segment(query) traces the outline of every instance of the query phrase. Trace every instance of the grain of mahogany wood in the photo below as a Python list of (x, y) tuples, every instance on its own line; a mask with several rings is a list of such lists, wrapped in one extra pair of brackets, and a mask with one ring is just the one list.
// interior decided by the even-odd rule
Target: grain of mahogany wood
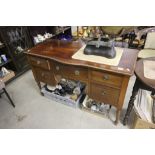
[[(127, 75), (133, 75), (136, 62), (137, 58), (138, 50), (132, 49), (124, 49), (124, 51), (118, 66), (114, 66), (106, 65), (98, 63), (73, 59), (72, 58), (73, 54), (77, 52), (84, 44), (85, 43), (80, 40), (76, 41), (66, 41), (56, 40), (52, 39), (54, 40), (48, 40), (48, 41), (41, 44), (37, 45), (29, 50), (29, 52), (25, 52), (30, 55), (38, 56), (54, 60), (67, 64), (72, 64), (80, 66), (85, 66), (108, 71), (120, 74)], [(122, 68), (125, 70), (120, 69), (118, 68)]]

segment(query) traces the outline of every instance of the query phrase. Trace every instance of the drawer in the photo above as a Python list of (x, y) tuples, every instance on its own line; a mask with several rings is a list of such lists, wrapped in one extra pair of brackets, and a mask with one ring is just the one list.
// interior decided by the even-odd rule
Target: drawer
[(105, 72), (103, 72), (94, 70), (92, 71), (91, 72), (91, 80), (101, 82), (108, 84), (113, 85), (120, 88), (122, 83), (123, 77), (120, 75), (113, 74)]
[(55, 67), (54, 71), (55, 69), (55, 74), (63, 75), (61, 76), (69, 79), (71, 78), (72, 80), (72, 78), (76, 80), (88, 80), (88, 69), (86, 68), (80, 67), (69, 65), (62, 65), (58, 63), (55, 63)]
[(116, 106), (117, 106), (117, 104), (119, 97), (120, 91), (117, 89), (102, 85), (100, 85), (95, 83), (91, 83), (90, 86), (90, 96), (91, 98), (100, 102), (102, 102), (106, 104), (110, 104)]
[(54, 85), (55, 84), (55, 80), (52, 72), (45, 70), (44, 70), (40, 68), (35, 68), (34, 71), (35, 71), (37, 80), (47, 84)]
[(88, 69), (87, 68), (72, 66), (64, 66), (63, 71), (64, 76), (68, 77), (69, 78), (73, 78), (79, 80), (87, 80), (88, 78)]
[(31, 57), (33, 56), (29, 57), (30, 63), (35, 66), (48, 70), (50, 70), (50, 64), (48, 60), (36, 57)]

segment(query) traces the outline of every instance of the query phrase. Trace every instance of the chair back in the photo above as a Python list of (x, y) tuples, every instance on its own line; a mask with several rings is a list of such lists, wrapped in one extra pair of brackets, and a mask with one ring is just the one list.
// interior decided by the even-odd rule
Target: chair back
[(145, 43), (144, 49), (155, 49), (155, 32), (149, 32), (147, 35)]

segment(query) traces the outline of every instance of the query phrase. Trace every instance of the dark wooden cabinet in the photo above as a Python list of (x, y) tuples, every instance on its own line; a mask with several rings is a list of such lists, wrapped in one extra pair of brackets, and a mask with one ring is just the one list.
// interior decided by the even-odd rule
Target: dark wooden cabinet
[[(8, 82), (12, 80), (20, 75), (29, 69), (30, 69), (29, 63), (28, 63), (26, 55), (24, 54), (24, 50), (25, 51), (33, 46), (32, 42), (29, 35), (28, 28), (24, 26), (2, 26), (4, 27), (0, 27), (0, 38), (1, 40), (4, 44), (5, 45), (3, 49), (4, 50), (0, 49), (1, 54), (5, 54), (8, 60), (8, 62), (4, 65), (3, 66), (7, 68), (5, 69), (12, 70), (15, 74), (16, 75), (7, 81)], [(2, 67), (1, 65), (0, 67)]]
[(32, 47), (32, 43), (29, 35), (27, 27), (21, 26), (10, 26), (6, 27), (0, 27), (0, 31), (1, 35), (3, 41), (7, 47), (7, 49), (9, 52), (9, 54), (13, 62), (15, 67), (15, 71), (17, 74), (22, 72), (28, 69), (29, 67), (29, 65), (27, 61), (26, 57), (24, 53), (24, 51)]

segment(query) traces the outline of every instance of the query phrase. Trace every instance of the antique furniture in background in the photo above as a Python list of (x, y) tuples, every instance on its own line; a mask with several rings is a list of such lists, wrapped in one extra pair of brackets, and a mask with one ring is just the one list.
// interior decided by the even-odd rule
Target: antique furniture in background
[[(2, 42), (2, 44), (0, 46), (0, 80), (3, 80), (5, 83), (8, 82), (13, 79), (15, 75), (14, 74), (13, 70), (16, 70), (15, 63), (13, 60), (12, 54), (10, 52), (7, 45), (3, 42), (1, 35), (0, 36), (0, 42)], [(7, 68), (10, 72), (11, 73), (6, 75), (8, 76), (2, 77), (2, 68)], [(2, 58), (1, 55), (4, 55), (6, 58), (5, 62)]]
[(0, 37), (2, 42), (4, 43), (5, 49), (3, 47), (3, 53), (8, 57), (8, 61), (5, 65), (6, 68), (14, 71), (16, 76), (13, 78), (17, 77), (29, 69), (29, 65), (27, 61), (26, 57), (24, 53), (24, 51), (31, 47), (32, 47), (32, 43), (30, 38), (29, 35), (27, 27), (21, 26), (2, 26), (4, 27), (0, 27)]
[(83, 38), (83, 40), (90, 40), (94, 38), (104, 37), (108, 37), (109, 39), (113, 39), (119, 46), (122, 45), (122, 47), (134, 48), (136, 49), (138, 47), (139, 43), (139, 41), (135, 41), (136, 35), (134, 30), (135, 28), (137, 31), (135, 32), (140, 32), (138, 31), (137, 27), (133, 26), (76, 26), (78, 27), (73, 27), (72, 33), (73, 37), (78, 38)]
[(41, 43), (30, 49), (26, 53), (33, 72), (34, 77), (40, 89), (41, 89), (41, 82), (51, 85), (54, 85), (62, 78), (77, 80), (86, 83), (87, 87), (86, 88), (86, 92), (91, 98), (103, 103), (109, 104), (117, 108), (116, 115), (116, 119), (115, 123), (117, 124), (119, 119), (119, 115), (122, 108), (127, 88), (130, 76), (132, 76), (134, 72), (134, 68), (136, 63), (138, 51), (133, 49), (124, 49), (123, 53), (118, 66), (113, 66), (85, 61), (74, 59), (72, 57), (85, 43), (81, 41), (70, 41), (50, 40), (46, 42)]
[(132, 95), (130, 98), (130, 100), (128, 106), (127, 111), (124, 118), (123, 123), (125, 125), (127, 124), (129, 116), (131, 112), (134, 105), (134, 100), (136, 99), (136, 95), (137, 95), (139, 89), (142, 89), (147, 90), (152, 92), (152, 96), (153, 95), (155, 94), (155, 80), (149, 79), (144, 77), (144, 72), (143, 61), (147, 60), (151, 60), (155, 61), (155, 58), (148, 58), (144, 59), (141, 59), (137, 62), (135, 70), (136, 80), (133, 88)]
[(109, 35), (114, 38), (119, 37), (123, 36), (122, 35), (127, 33), (133, 31), (134, 27), (135, 26), (101, 26), (101, 28), (103, 32), (104, 33)]
[(152, 32), (155, 31), (155, 27), (151, 26), (79, 26), (75, 27), (74, 25), (72, 32), (73, 37), (81, 37), (86, 39), (91, 38), (108, 35), (110, 38), (114, 38), (116, 42), (122, 42), (126, 43), (128, 48), (141, 49), (143, 48), (145, 42), (146, 36), (148, 32)]
[(52, 34), (51, 37), (45, 40), (45, 41), (50, 39), (50, 38), (61, 39), (66, 39), (71, 37), (71, 27), (69, 26), (60, 26), (62, 27), (58, 26), (30, 26), (28, 27), (30, 36), (34, 46), (36, 43), (34, 41), (34, 37), (38, 35), (39, 34), (43, 36), (45, 33), (49, 33)]
[[(152, 33), (152, 28), (150, 33), (149, 31), (147, 34), (147, 35), (144, 47), (144, 49), (140, 50), (138, 56), (138, 58), (142, 58), (155, 57), (155, 32), (153, 32)], [(155, 29), (153, 30), (155, 31)]]

